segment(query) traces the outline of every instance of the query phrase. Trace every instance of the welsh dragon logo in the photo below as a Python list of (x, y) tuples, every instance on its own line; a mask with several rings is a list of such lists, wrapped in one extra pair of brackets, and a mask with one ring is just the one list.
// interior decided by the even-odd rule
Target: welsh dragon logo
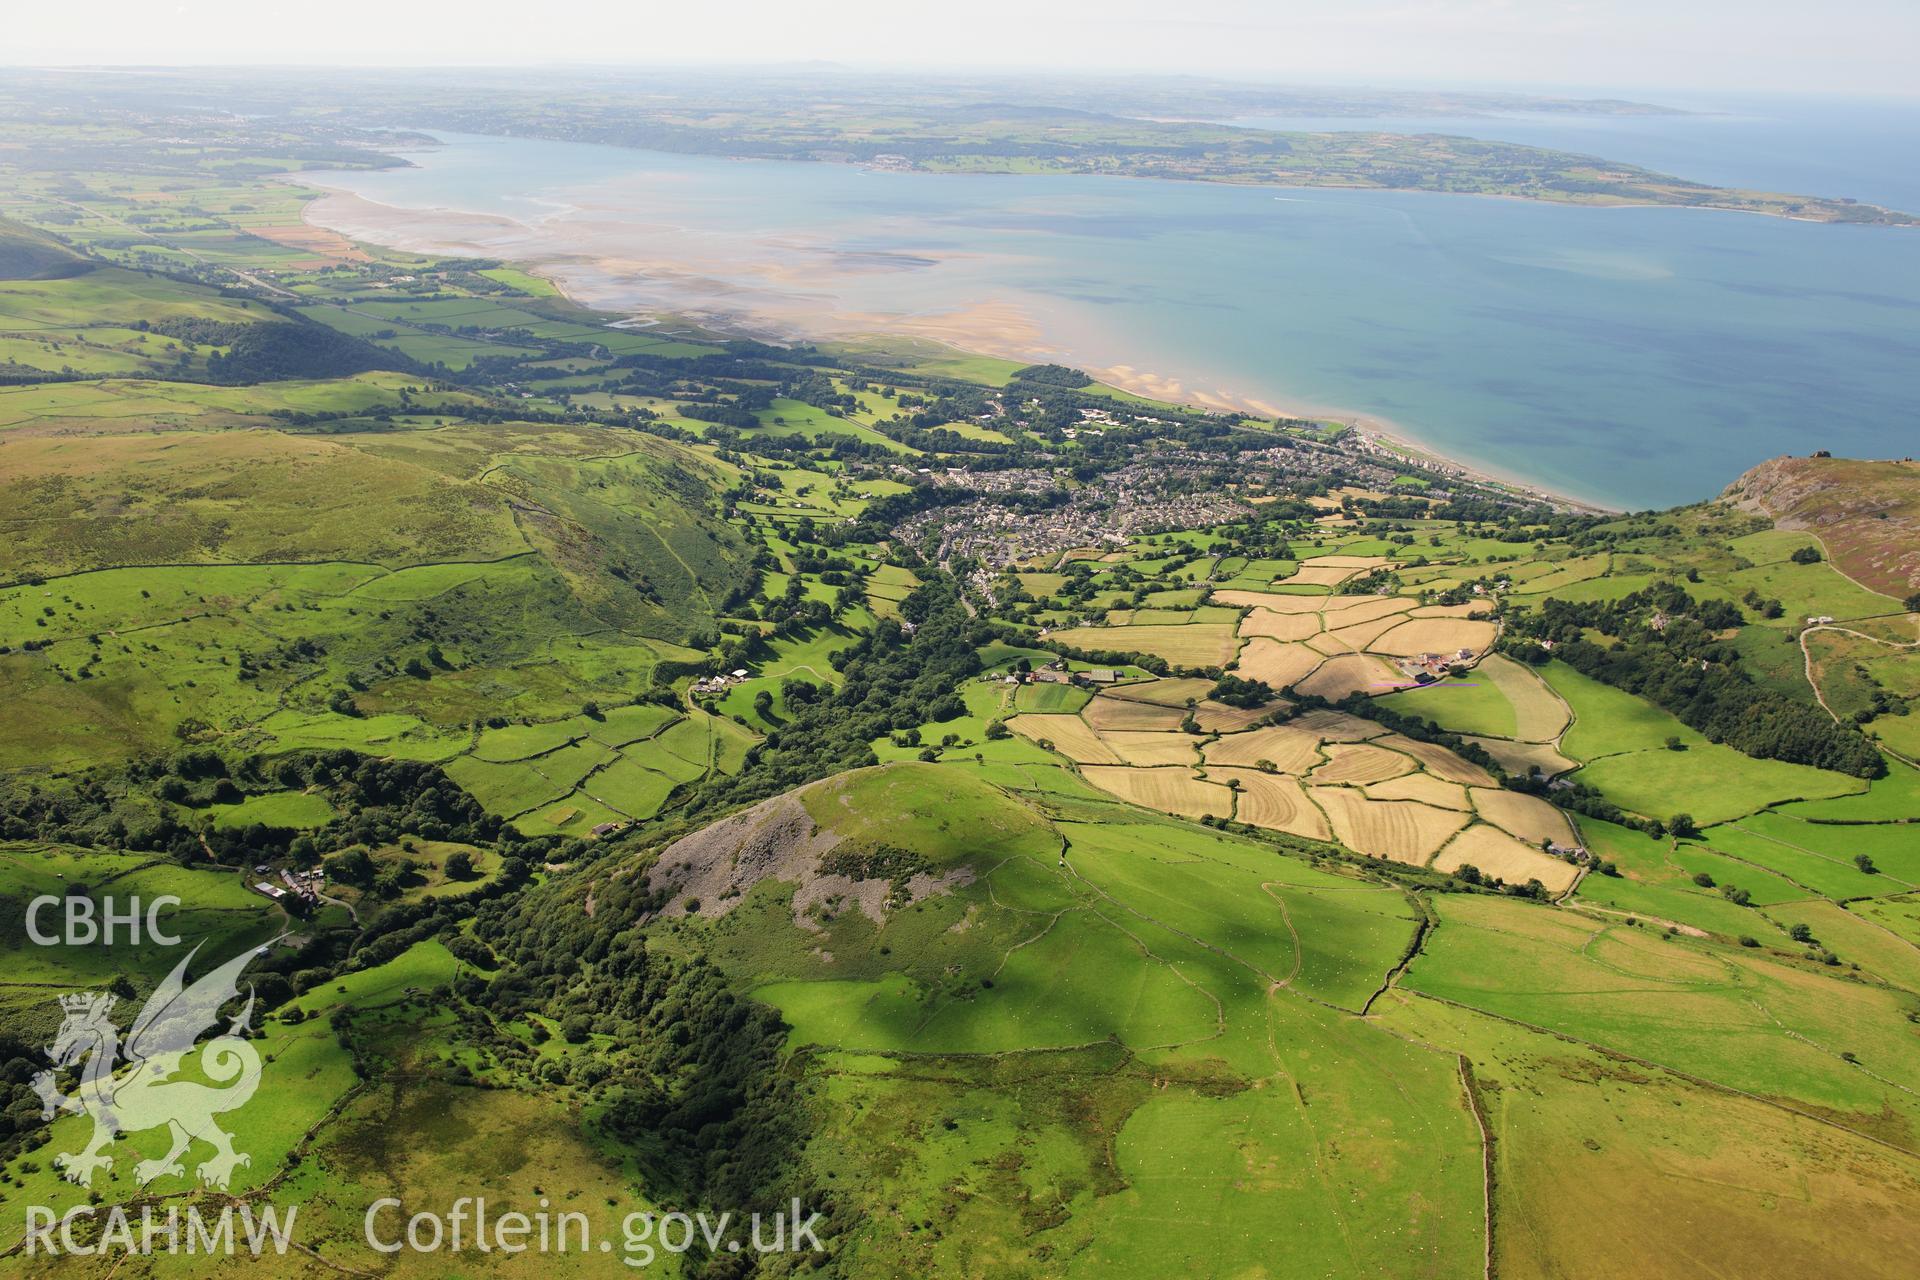
[[(94, 1122), (91, 1140), (82, 1151), (56, 1154), (53, 1163), (69, 1181), (89, 1187), (96, 1171), (112, 1168), (113, 1158), (104, 1151), (118, 1136), (165, 1126), (170, 1131), (170, 1148), (161, 1158), (137, 1162), (135, 1180), (143, 1186), (162, 1176), (185, 1176), (181, 1158), (197, 1139), (214, 1147), (214, 1155), (196, 1168), (201, 1183), (225, 1191), (235, 1169), (250, 1163), (250, 1157), (234, 1150), (232, 1136), (219, 1127), (214, 1116), (242, 1108), (255, 1093), (261, 1072), (261, 1059), (246, 1038), (253, 1007), (252, 993), (225, 1030), (197, 1048), (198, 1079), (177, 1079), (201, 1035), (217, 1024), (221, 1007), (238, 996), (238, 978), (253, 954), (251, 949), (188, 985), (184, 973), (198, 950), (197, 945), (157, 988), (128, 1029), (124, 1043), (110, 1016), (117, 997), (106, 993), (81, 993), (59, 997), (65, 1018), (47, 1054), (55, 1069), (42, 1072), (34, 1080), (47, 1120), (62, 1112), (87, 1114)], [(72, 1096), (59, 1093), (55, 1072), (84, 1060), (80, 1083)]]

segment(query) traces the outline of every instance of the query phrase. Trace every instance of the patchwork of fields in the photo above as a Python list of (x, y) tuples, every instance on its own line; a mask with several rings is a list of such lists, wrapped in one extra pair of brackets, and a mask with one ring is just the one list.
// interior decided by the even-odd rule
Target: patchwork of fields
[[(1575, 865), (1540, 852), (1542, 842), (1570, 849), (1576, 838), (1563, 812), (1532, 796), (1501, 790), (1492, 776), (1444, 747), (1395, 735), (1385, 726), (1335, 711), (1312, 711), (1269, 726), (1251, 727), (1259, 715), (1205, 699), (1206, 681), (1156, 682), (1101, 690), (1077, 715), (1022, 713), (1008, 720), (1008, 728), (1070, 759), (1095, 787), (1142, 806), (1191, 818), (1231, 819), (1320, 841), (1332, 838), (1360, 853), (1449, 872), (1466, 863), (1514, 884), (1535, 878), (1556, 894), (1570, 888), (1578, 874)], [(1179, 727), (1190, 714), (1195, 724), (1191, 733)]]

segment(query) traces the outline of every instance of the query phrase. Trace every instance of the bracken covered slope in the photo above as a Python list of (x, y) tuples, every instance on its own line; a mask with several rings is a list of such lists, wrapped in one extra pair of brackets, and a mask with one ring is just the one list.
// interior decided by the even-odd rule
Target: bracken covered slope
[(1920, 464), (1909, 458), (1887, 461), (1785, 456), (1764, 462), (1743, 474), (1725, 490), (1723, 497), (1773, 517), (1779, 528), (1810, 531), (1821, 538), (1833, 563), (1856, 581), (1901, 600), (1920, 588)]

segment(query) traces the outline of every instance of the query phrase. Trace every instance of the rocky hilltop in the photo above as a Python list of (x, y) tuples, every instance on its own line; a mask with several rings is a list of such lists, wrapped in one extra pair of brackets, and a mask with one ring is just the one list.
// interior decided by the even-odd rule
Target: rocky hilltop
[(1902, 601), (1920, 589), (1920, 464), (1910, 457), (1897, 460), (1856, 460), (1817, 455), (1775, 457), (1747, 471), (1724, 490), (1723, 498), (1772, 517), (1781, 528), (1810, 531), (1824, 542), (1829, 558), (1842, 572), (1869, 587)]

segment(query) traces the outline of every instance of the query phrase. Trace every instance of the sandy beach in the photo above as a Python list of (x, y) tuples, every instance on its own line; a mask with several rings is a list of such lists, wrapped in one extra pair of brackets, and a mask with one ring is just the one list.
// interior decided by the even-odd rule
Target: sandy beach
[[(906, 272), (943, 260), (936, 250), (901, 256), (851, 254), (823, 240), (791, 235), (744, 251), (739, 242), (670, 222), (651, 224), (612, 219), (591, 205), (557, 205), (528, 220), (447, 208), (411, 209), (382, 203), (334, 188), (307, 204), (302, 216), (315, 231), (411, 253), (502, 259), (551, 281), (566, 297), (585, 307), (634, 319), (663, 314), (724, 334), (773, 342), (853, 342), (906, 335), (940, 343), (961, 352), (1029, 363), (1056, 362), (1081, 367), (1105, 384), (1154, 400), (1269, 418), (1303, 418), (1349, 425), (1364, 450), (1378, 450), (1568, 506), (1598, 511), (1607, 509), (1489, 467), (1448, 457), (1401, 424), (1335, 407), (1288, 403), (1102, 357), (1099, 338), (1067, 338), (1033, 297), (986, 297), (962, 307), (928, 311), (851, 309), (834, 283), (844, 273)], [(632, 253), (635, 243), (645, 243), (648, 253)]]

